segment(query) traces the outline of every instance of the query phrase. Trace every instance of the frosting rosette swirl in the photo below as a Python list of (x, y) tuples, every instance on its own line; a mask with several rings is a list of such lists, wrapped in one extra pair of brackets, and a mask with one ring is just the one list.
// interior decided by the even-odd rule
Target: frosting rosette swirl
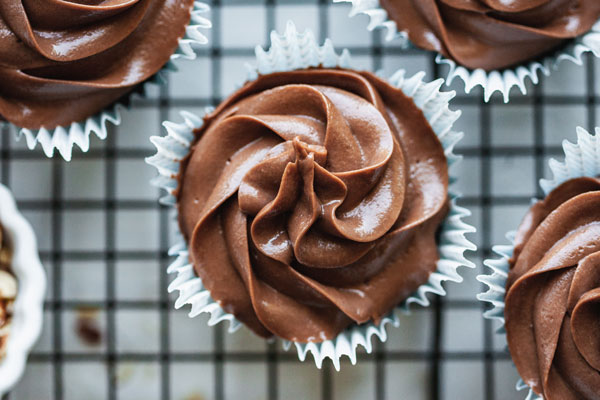
[(167, 62), (178, 46), (191, 17), (193, 0), (168, 1), (164, 0), (5, 0), (0, 2), (0, 116), (17, 126), (30, 129), (53, 128), (83, 120), (113, 103), (159, 71)]
[(426, 281), (435, 268), (438, 259), (436, 231), (448, 210), (448, 170), (443, 147), (419, 108), (404, 93), (369, 73), (338, 69), (310, 69), (264, 75), (242, 87), (208, 116), (180, 170), (177, 198), (180, 228), (188, 244), (189, 258), (202, 282), (222, 308), (262, 337), (276, 336), (297, 342), (319, 342), (333, 338), (350, 324), (379, 320)]
[(519, 228), (507, 283), (505, 311), (507, 338), (512, 358), (524, 382), (547, 400), (597, 399), (600, 392), (600, 338), (597, 333), (600, 320), (600, 179), (584, 177), (569, 180), (556, 188), (543, 200), (533, 206)]
[(591, 29), (594, 24), (600, 17), (600, 3), (596, 0), (514, 0), (510, 1), (496, 0), (380, 0), (382, 6), (396, 23), (399, 30), (408, 33), (409, 39), (419, 47), (436, 51), (468, 68), (490, 70), (507, 68), (539, 57), (558, 48), (567, 41), (583, 34)]

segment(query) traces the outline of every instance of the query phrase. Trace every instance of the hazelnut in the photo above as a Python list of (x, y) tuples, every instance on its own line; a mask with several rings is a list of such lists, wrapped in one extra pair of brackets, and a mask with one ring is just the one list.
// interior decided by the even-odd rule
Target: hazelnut
[(15, 277), (6, 271), (0, 270), (0, 299), (15, 299), (17, 295), (17, 282)]

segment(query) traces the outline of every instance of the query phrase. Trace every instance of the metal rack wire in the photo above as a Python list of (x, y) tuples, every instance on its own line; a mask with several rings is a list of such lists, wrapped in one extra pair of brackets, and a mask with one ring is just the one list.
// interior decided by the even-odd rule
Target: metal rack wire
[[(40, 151), (27, 151), (22, 143), (15, 145), (7, 127), (2, 133), (0, 157), (1, 181), (15, 191), (20, 209), (30, 218), (42, 243), (41, 255), (50, 277), (50, 291), (46, 305), (46, 323), (43, 341), (33, 353), (25, 379), (7, 399), (51, 399), (98, 398), (217, 399), (238, 398), (240, 393), (259, 393), (256, 398), (280, 399), (297, 398), (372, 398), (377, 399), (416, 398), (436, 399), (469, 398), (499, 399), (524, 397), (514, 391), (515, 374), (510, 367), (510, 358), (494, 334), (493, 324), (480, 318), (484, 307), (473, 295), (480, 287), (474, 281), (474, 274), (467, 274), (469, 283), (452, 287), (448, 297), (436, 299), (429, 309), (417, 309), (393, 335), (402, 336), (402, 330), (416, 318), (424, 319), (425, 339), (422, 347), (414, 348), (375, 343), (373, 354), (360, 353), (358, 365), (365, 367), (357, 372), (347, 362), (338, 374), (327, 362), (319, 372), (308, 360), (301, 368), (306, 372), (296, 376), (297, 357), (294, 352), (283, 352), (279, 343), (229, 346), (230, 336), (220, 324), (201, 338), (203, 350), (175, 350), (181, 325), (174, 326), (173, 298), (166, 293), (170, 278), (165, 273), (173, 223), (171, 211), (157, 204), (154, 197), (129, 192), (124, 196), (121, 181), (130, 166), (142, 163), (153, 152), (147, 142), (130, 140), (125, 126), (112, 128), (105, 142), (94, 141), (88, 154), (77, 152), (71, 165), (57, 158), (48, 161)], [(557, 137), (573, 138), (575, 126), (595, 127), (598, 100), (595, 62), (590, 56), (583, 67), (563, 67), (567, 72), (543, 81), (526, 96), (515, 96), (507, 106), (498, 97), (485, 104), (480, 93), (456, 96), (452, 107), (465, 111), (461, 124), (467, 136), (457, 151), (465, 156), (462, 205), (472, 209), (479, 233), (473, 239), (481, 249), (473, 257), (478, 263), (489, 255), (501, 232), (514, 227), (534, 196), (541, 194), (536, 182), (546, 175), (547, 158), (562, 155)], [(173, 111), (215, 105), (227, 94), (229, 64), (243, 71), (242, 61), (253, 56), (253, 47), (224, 45), (223, 31), (241, 29), (264, 32), (261, 45), (268, 44), (268, 33), (280, 23), (278, 11), (287, 6), (290, 14), (314, 15), (320, 41), (331, 36), (338, 47), (335, 35), (345, 29), (332, 27), (348, 9), (325, 0), (214, 0), (210, 2), (213, 27), (208, 47), (198, 49), (200, 65), (183, 75), (171, 74), (168, 82), (149, 98), (134, 100), (132, 108), (149, 117), (153, 130), (138, 134), (146, 137), (160, 133), (160, 122), (174, 118)], [(402, 68), (406, 65), (428, 69), (428, 79), (441, 76), (432, 56), (415, 49), (406, 50), (384, 43), (380, 32), (366, 33), (364, 19), (343, 24), (354, 24), (355, 36), (371, 35), (367, 44), (361, 40), (348, 46), (353, 56), (374, 70)], [(158, 266), (156, 296), (137, 300), (122, 296), (119, 273), (123, 261)], [(98, 349), (72, 346), (72, 325), (65, 322), (66, 315), (88, 307), (99, 311), (103, 345)], [(95, 290), (101, 282), (103, 295), (91, 300), (67, 299), (61, 294), (71, 287), (72, 269), (69, 263), (102, 264), (101, 279), (77, 282), (83, 292)], [(152, 350), (123, 348), (120, 325), (128, 324), (132, 313), (150, 313), (154, 319), (153, 332), (129, 330), (130, 335), (157, 338)], [(78, 197), (70, 179), (86, 161), (99, 168), (100, 195)], [(133, 225), (151, 214), (155, 230), (144, 234), (144, 247), (122, 246), (123, 238), (132, 231), (123, 225), (124, 214)], [(124, 365), (152, 365), (148, 387), (124, 389)], [(103, 226), (92, 245), (72, 246), (73, 226), (83, 222)], [(200, 73), (210, 86), (205, 95), (178, 96), (174, 88), (183, 86)], [(31, 194), (27, 186), (31, 170), (48, 178), (40, 195)], [(187, 392), (182, 389), (181, 370), (194, 369), (196, 386)], [(97, 372), (92, 384), (79, 382), (77, 370)], [(464, 345), (463, 329), (476, 332), (473, 346)], [(495, 130), (505, 125), (514, 128), (505, 141)], [(555, 113), (562, 113), (569, 130), (553, 123)], [(202, 329), (204, 321), (187, 320), (187, 329)], [(523, 116), (516, 127), (509, 115)], [(260, 381), (247, 371), (256, 367)], [(231, 15), (247, 15), (246, 20), (234, 20)], [(351, 395), (343, 389), (353, 381), (357, 386), (350, 385)], [(251, 19), (258, 14), (263, 21)], [(241, 366), (237, 374), (232, 366)]]

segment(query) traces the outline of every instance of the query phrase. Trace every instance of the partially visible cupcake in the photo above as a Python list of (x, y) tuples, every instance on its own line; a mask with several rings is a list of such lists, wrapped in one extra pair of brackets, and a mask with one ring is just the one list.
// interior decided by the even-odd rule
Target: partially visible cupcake
[(514, 237), (513, 246), (494, 249), (504, 258), (485, 261), (494, 271), (494, 275), (480, 276), (480, 280), (490, 286), (490, 290), (478, 297), (482, 300), (489, 301), (495, 306), (487, 315), (503, 320), (510, 354), (524, 383), (535, 393), (548, 400), (596, 400), (600, 391), (600, 337), (597, 332), (600, 321), (600, 177), (600, 139), (580, 131), (578, 146), (566, 145), (567, 159), (565, 164), (552, 163), (556, 178), (552, 185), (545, 184), (550, 191), (544, 198), (533, 205), (521, 223)]
[[(158, 73), (169, 61), (179, 48), (189, 57), (195, 56), (189, 45), (193, 42), (199, 43), (206, 40), (193, 28), (188, 28), (193, 13), (205, 11), (206, 6), (191, 0), (167, 1), (118, 0), (109, 2), (84, 0), (68, 1), (41, 0), (25, 2), (11, 0), (0, 2), (0, 29), (3, 38), (0, 44), (0, 117), (22, 129), (31, 143), (37, 135), (47, 153), (55, 147), (70, 156), (69, 140), (76, 141), (82, 138), (60, 137), (63, 130), (70, 135), (80, 135), (94, 129), (99, 134), (105, 134), (103, 124), (107, 118), (115, 122), (118, 117), (102, 117), (101, 113), (107, 109), (110, 116), (114, 104)], [(207, 25), (207, 21), (199, 21), (193, 22)]]
[(564, 183), (555, 189), (543, 200), (533, 206), (517, 231), (513, 256), (510, 261), (511, 268), (508, 275), (505, 314), (507, 338), (512, 358), (523, 380), (538, 394), (548, 400), (587, 399), (597, 399), (600, 392), (600, 336), (592, 333), (600, 325), (600, 178), (575, 178)]
[(46, 281), (45, 273), (39, 258), (35, 235), (31, 227), (18, 210), (11, 194), (7, 188), (0, 184), (0, 340), (0, 396), (8, 392), (18, 381), (23, 373), (29, 353), (41, 333)]
[(488, 71), (505, 69), (531, 61), (561, 47), (568, 41), (589, 31), (600, 17), (600, 2), (593, 0), (528, 0), (506, 1), (462, 0), (458, 1), (438, 0), (429, 1), (413, 0), (380, 0), (382, 6), (396, 23), (398, 30), (406, 32), (411, 42), (421, 48), (438, 52), (464, 66), (471, 69), (482, 69)]
[(274, 45), (268, 53), (257, 50), (258, 68), (249, 74), (249, 81), (203, 119), (186, 114), (186, 125), (167, 124), (169, 136), (153, 139), (159, 154), (147, 160), (161, 172), (160, 185), (174, 195), (167, 200), (176, 206), (183, 242), (177, 246), (179, 257), (169, 269), (179, 274), (169, 289), (181, 291), (176, 306), (192, 304), (192, 314), (211, 312), (213, 322), (224, 319), (243, 324), (265, 339), (273, 336), (295, 343), (302, 359), (311, 350), (319, 366), (325, 357), (330, 357), (338, 369), (340, 355), (348, 355), (354, 363), (358, 344), (370, 350), (372, 334), (385, 340), (385, 323), (395, 322), (394, 307), (414, 301), (428, 306), (427, 291), (444, 295), (440, 282), (447, 280), (461, 281), (455, 269), (467, 264), (462, 252), (474, 248), (463, 236), (472, 229), (459, 220), (468, 212), (457, 207), (449, 190), (449, 167), (457, 158), (451, 150), (461, 135), (450, 130), (458, 115), (447, 108), (452, 94), (437, 91), (442, 82), (422, 83), (420, 75), (406, 80), (401, 71), (387, 82), (368, 72), (354, 71), (346, 60), (347, 54), (337, 57), (330, 42), (318, 47), (311, 33), (298, 34), (290, 23), (285, 36), (272, 35)]
[[(537, 68), (547, 72), (548, 62), (542, 61), (547, 55), (554, 59), (558, 56), (578, 60), (583, 51), (593, 51), (600, 57), (600, 45), (597, 38), (600, 33), (600, 26), (596, 25), (600, 17), (600, 3), (596, 0), (522, 0), (510, 1), (488, 0), (461, 0), (457, 1), (441, 0), (378, 0), (378, 6), (372, 6), (373, 1), (357, 0), (336, 0), (352, 2), (358, 12), (381, 16), (373, 10), (379, 6), (394, 24), (394, 28), (401, 32), (417, 47), (438, 52), (452, 68), (450, 77), (459, 76), (465, 80), (467, 90), (480, 83), (491, 94), (491, 89), (503, 91), (508, 100), (508, 92), (513, 85), (518, 85), (524, 91), (523, 80), (526, 75), (537, 83)], [(583, 46), (566, 49), (576, 38)], [(591, 36), (583, 37), (591, 31)]]

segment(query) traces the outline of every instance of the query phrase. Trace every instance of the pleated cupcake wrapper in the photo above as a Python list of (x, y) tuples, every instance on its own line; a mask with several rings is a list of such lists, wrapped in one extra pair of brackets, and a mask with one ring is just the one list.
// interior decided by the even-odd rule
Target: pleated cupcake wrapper
[[(505, 103), (509, 102), (511, 89), (517, 87), (523, 95), (527, 93), (526, 82), (528, 78), (535, 86), (539, 81), (539, 73), (548, 77), (561, 61), (568, 60), (578, 65), (582, 65), (584, 53), (592, 52), (596, 57), (600, 57), (600, 20), (588, 32), (574, 39), (570, 44), (551, 55), (513, 67), (501, 70), (486, 71), (482, 69), (472, 69), (459, 65), (454, 61), (439, 54), (435, 57), (436, 64), (447, 65), (449, 69), (446, 81), (448, 86), (457, 78), (463, 81), (465, 93), (469, 93), (478, 86), (483, 87), (484, 97), (486, 103), (496, 91), (502, 94)], [(386, 29), (386, 41), (397, 39), (402, 47), (410, 47), (411, 45), (406, 32), (398, 31), (396, 23), (389, 19), (387, 11), (381, 7), (379, 0), (332, 0), (337, 3), (352, 3), (350, 18), (363, 13), (369, 17), (368, 31), (380, 28)]]
[(89, 151), (90, 134), (94, 133), (99, 138), (103, 140), (107, 137), (108, 123), (118, 126), (121, 122), (121, 110), (127, 108), (127, 105), (134, 94), (140, 94), (145, 97), (149, 88), (147, 84), (161, 84), (165, 82), (165, 73), (178, 70), (173, 61), (179, 58), (194, 60), (196, 56), (193, 46), (207, 44), (208, 40), (202, 31), (211, 28), (211, 21), (205, 16), (210, 10), (208, 5), (200, 1), (195, 1), (191, 15), (191, 20), (186, 29), (184, 37), (179, 40), (179, 45), (174, 54), (171, 55), (170, 60), (158, 73), (142, 84), (140, 89), (133, 91), (125, 96), (125, 100), (118, 101), (96, 114), (83, 121), (74, 122), (67, 126), (61, 126), (51, 129), (42, 128), (35, 130), (17, 127), (17, 140), (24, 136), (29, 149), (33, 150), (39, 143), (47, 157), (53, 157), (55, 149), (67, 161), (71, 160), (73, 147), (77, 145), (83, 152)]
[[(247, 80), (252, 81), (262, 74), (321, 66), (327, 68), (352, 68), (349, 52), (345, 50), (338, 56), (330, 40), (319, 46), (311, 32), (298, 33), (293, 23), (289, 22), (285, 34), (271, 33), (271, 49), (265, 52), (261, 47), (256, 47), (256, 66), (247, 65)], [(457, 194), (451, 193), (451, 208), (441, 228), (439, 248), (440, 256), (436, 270), (424, 284), (397, 309), (407, 311), (410, 304), (416, 303), (426, 307), (430, 304), (426, 294), (431, 293), (442, 296), (446, 293), (441, 283), (445, 281), (462, 282), (461, 278), (456, 269), (461, 266), (474, 268), (474, 264), (467, 260), (463, 254), (466, 250), (476, 250), (475, 246), (465, 238), (465, 234), (476, 231), (473, 227), (463, 222), (461, 218), (470, 215), (469, 211), (456, 205)], [(443, 145), (449, 166), (461, 159), (453, 153), (453, 148), (463, 135), (451, 130), (452, 125), (461, 112), (449, 110), (449, 100), (454, 97), (454, 92), (439, 92), (443, 79), (426, 84), (422, 80), (424, 72), (406, 79), (401, 69), (387, 81), (403, 90), (422, 110)], [(162, 203), (172, 206), (177, 202), (172, 192), (178, 187), (177, 176), (179, 172), (180, 162), (189, 152), (194, 138), (194, 130), (202, 127), (203, 119), (188, 112), (181, 112), (184, 123), (163, 122), (168, 136), (150, 138), (157, 149), (157, 154), (146, 159), (147, 163), (157, 168), (159, 175), (152, 183), (169, 193), (161, 199)], [(170, 255), (177, 257), (168, 268), (168, 272), (177, 275), (169, 287), (170, 292), (178, 291), (179, 295), (175, 303), (175, 308), (191, 305), (190, 318), (203, 313), (210, 313), (208, 324), (212, 326), (223, 321), (229, 321), (229, 332), (237, 330), (241, 324), (233, 315), (226, 312), (214, 300), (197, 275), (189, 259), (188, 248), (180, 233), (177, 244), (170, 249)], [(398, 327), (400, 322), (394, 309), (377, 324), (371, 322), (349, 327), (333, 339), (318, 343), (302, 343), (283, 341), (285, 349), (295, 345), (300, 360), (304, 361), (311, 352), (316, 364), (319, 369), (326, 358), (330, 358), (338, 371), (341, 357), (346, 355), (354, 365), (357, 359), (357, 348), (362, 345), (369, 354), (372, 350), (371, 338), (377, 337), (384, 343), (387, 339), (386, 327), (390, 325)]]
[[(565, 155), (565, 160), (561, 162), (551, 158), (549, 165), (553, 175), (552, 179), (540, 179), (540, 185), (546, 195), (561, 184), (570, 179), (587, 176), (592, 177), (600, 176), (600, 128), (596, 128), (595, 135), (588, 133), (585, 129), (577, 127), (577, 143), (572, 143), (566, 140), (563, 141), (563, 148)], [(494, 246), (492, 250), (499, 258), (485, 260), (484, 264), (491, 269), (491, 273), (479, 275), (476, 279), (488, 286), (487, 291), (478, 295), (477, 298), (481, 301), (490, 303), (493, 307), (484, 313), (485, 318), (492, 320), (500, 321), (501, 325), (498, 331), (499, 334), (506, 334), (504, 316), (506, 283), (510, 267), (509, 261), (514, 249), (515, 231), (510, 231), (505, 236), (511, 244)], [(521, 379), (517, 384), (517, 390), (529, 389), (527, 400), (540, 399)]]
[(24, 371), (28, 355), (39, 336), (42, 328), (44, 301), (46, 286), (46, 275), (39, 258), (34, 231), (18, 210), (13, 196), (5, 186), (0, 185), (0, 222), (6, 235), (11, 239), (13, 249), (13, 253), (11, 265), (18, 282), (18, 290), (15, 302), (11, 328), (8, 338), (5, 357), (0, 359), (0, 397), (11, 389), (21, 377)]

